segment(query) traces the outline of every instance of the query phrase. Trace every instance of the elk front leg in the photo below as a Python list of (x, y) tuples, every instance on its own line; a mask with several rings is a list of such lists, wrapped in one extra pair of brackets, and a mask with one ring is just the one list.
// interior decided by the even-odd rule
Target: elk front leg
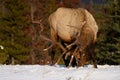
[[(50, 57), (51, 55), (51, 64), (52, 66), (55, 62), (54, 59), (56, 47), (56, 45), (53, 45), (52, 49), (51, 50)], [(51, 31), (51, 36), (52, 44), (55, 44), (57, 41), (57, 34), (52, 28)]]

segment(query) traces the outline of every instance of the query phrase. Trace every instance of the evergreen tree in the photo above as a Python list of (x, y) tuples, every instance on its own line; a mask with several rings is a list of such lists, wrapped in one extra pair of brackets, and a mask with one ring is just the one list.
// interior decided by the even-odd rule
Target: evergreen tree
[(30, 41), (28, 37), (24, 34), (24, 29), (28, 24), (29, 23), (27, 19), (27, 14), (26, 16), (28, 9), (27, 5), (26, 5), (20, 0), (5, 0), (3, 1), (1, 0), (2, 4), (1, 2), (2, 7), (1, 5), (2, 8), (0, 16), (0, 45), (3, 45), (4, 46), (4, 50), (0, 51), (0, 54), (4, 55), (3, 54), (7, 55), (6, 61), (5, 59), (3, 62), (0, 63), (13, 64), (16, 63), (23, 63), (28, 57), (29, 48), (28, 45)]
[(109, 0), (108, 3), (104, 4), (101, 8), (102, 8), (101, 12), (102, 10), (102, 15), (101, 15), (104, 20), (103, 21), (100, 25), (99, 34), (100, 34), (98, 38), (98, 58), (99, 64), (120, 64), (120, 16), (119, 12), (120, 12), (119, 10), (120, 8), (118, 0)]
[(48, 18), (49, 15), (57, 9), (57, 7), (56, 0), (46, 0), (44, 4), (44, 8), (43, 9), (45, 10), (43, 10), (45, 18)]

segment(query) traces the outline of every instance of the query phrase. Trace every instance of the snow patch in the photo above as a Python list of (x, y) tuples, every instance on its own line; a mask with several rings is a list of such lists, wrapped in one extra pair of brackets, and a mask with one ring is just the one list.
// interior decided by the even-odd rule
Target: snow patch
[(63, 66), (59, 65), (54, 66), (44, 65), (0, 65), (0, 80), (120, 80), (120, 65), (116, 66), (112, 65), (113, 66), (107, 65), (98, 65), (98, 69), (93, 68), (92, 65), (89, 65), (85, 67), (73, 68), (74, 67), (67, 68)]

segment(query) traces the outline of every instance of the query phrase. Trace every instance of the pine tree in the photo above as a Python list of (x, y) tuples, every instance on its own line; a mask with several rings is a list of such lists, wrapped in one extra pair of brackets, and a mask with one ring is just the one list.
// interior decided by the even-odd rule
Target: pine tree
[(103, 21), (100, 25), (99, 34), (100, 34), (98, 40), (98, 59), (100, 64), (120, 64), (120, 16), (119, 11), (120, 13), (119, 9), (120, 9), (118, 0), (109, 0), (108, 3), (107, 3), (103, 5), (102, 6), (101, 8), (103, 9), (101, 10), (103, 14), (101, 15), (104, 20)]
[(26, 5), (20, 0), (5, 0), (3, 1), (1, 0), (2, 4), (0, 19), (0, 44), (4, 46), (4, 50), (2, 51), (5, 53), (1, 53), (0, 54), (7, 54), (6, 62), (4, 61), (1, 63), (11, 64), (18, 63), (22, 63), (28, 58), (29, 46), (26, 45), (28, 45), (30, 41), (24, 33), (24, 29), (28, 24), (29, 23), (27, 19), (28, 19), (26, 14), (27, 14), (28, 9), (27, 5)]

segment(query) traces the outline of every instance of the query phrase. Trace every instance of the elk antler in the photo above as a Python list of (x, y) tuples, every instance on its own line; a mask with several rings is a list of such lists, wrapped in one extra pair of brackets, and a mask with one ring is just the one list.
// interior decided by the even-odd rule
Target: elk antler
[(76, 47), (76, 48), (73, 53), (70, 60), (68, 67), (70, 67), (74, 58), (75, 55), (79, 48), (80, 47)]
[(43, 50), (43, 51), (47, 51), (55, 45), (57, 45), (64, 51), (57, 61), (56, 65), (58, 62), (59, 62), (62, 57), (67, 51), (68, 50), (63, 47), (65, 46), (61, 46), (63, 45), (57, 42), (54, 42), (50, 39), (46, 37), (46, 36), (41, 34), (42, 33), (44, 29), (42, 24), (42, 20), (35, 20), (37, 21), (33, 20), (33, 11), (30, 12), (32, 12), (31, 16), (31, 20), (33, 21), (30, 21), (34, 24), (39, 24), (40, 29), (41, 27), (40, 34), (40, 36), (39, 37), (52, 43), (48, 48), (44, 49)]
[(44, 36), (45, 35), (40, 35), (41, 38), (48, 41), (52, 43), (49, 47), (43, 50), (44, 51), (46, 51), (53, 47), (54, 45), (58, 45), (63, 51), (68, 51), (63, 47), (65, 46), (61, 46), (63, 45), (58, 42), (54, 42), (50, 39)]
[(39, 24), (40, 29), (41, 27), (40, 33), (42, 33), (44, 29), (41, 23), (42, 23), (42, 20), (41, 19), (36, 21), (32, 20), (33, 25), (34, 24)]

